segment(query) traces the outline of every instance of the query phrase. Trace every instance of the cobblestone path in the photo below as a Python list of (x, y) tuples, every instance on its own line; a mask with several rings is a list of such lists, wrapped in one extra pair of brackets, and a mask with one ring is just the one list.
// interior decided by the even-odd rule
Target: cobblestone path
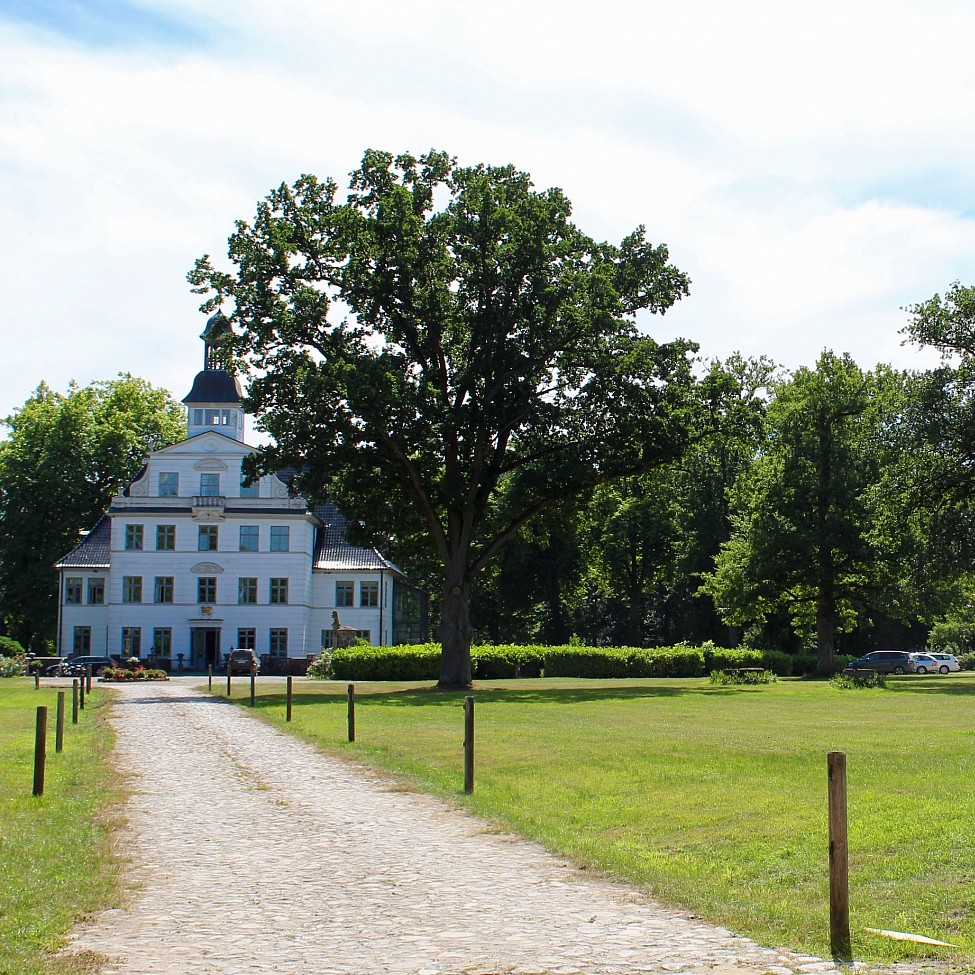
[(330, 975), (517, 973), (524, 975), (600, 975), (834, 972), (832, 963), (771, 951), (653, 903), (627, 887), (588, 876), (529, 842), (488, 830), (483, 823), (432, 798), (402, 791), (374, 774), (330, 757), (255, 720), (242, 709), (175, 683), (117, 687), (118, 760), (136, 790), (127, 812), (134, 890), (128, 910), (105, 912), (76, 932), (67, 950), (105, 955), (104, 975), (299, 973)]

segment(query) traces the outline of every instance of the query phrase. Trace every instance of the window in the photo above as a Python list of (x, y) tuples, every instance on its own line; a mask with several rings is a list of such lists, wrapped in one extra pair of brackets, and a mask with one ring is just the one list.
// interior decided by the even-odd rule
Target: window
[(364, 580), (360, 585), (360, 607), (378, 607), (379, 603), (379, 583), (375, 581), (368, 582)]
[(336, 593), (335, 602), (337, 607), (350, 607), (354, 605), (354, 582), (348, 581), (338, 581), (336, 584)]
[(156, 529), (156, 551), (175, 551), (175, 535), (176, 537), (175, 525), (158, 525)]
[(218, 525), (199, 525), (198, 544), (198, 551), (216, 551), (218, 548)]
[(244, 649), (256, 649), (256, 628), (239, 628), (237, 632), (237, 642), (236, 647)]
[(104, 604), (105, 598), (105, 580), (102, 578), (90, 578), (88, 581), (88, 604)]
[(153, 640), (152, 651), (153, 655), (161, 657), (171, 657), (172, 653), (172, 632), (171, 628), (154, 628), (153, 633)]
[(160, 497), (176, 497), (179, 493), (179, 474), (176, 472), (161, 472), (159, 475), (158, 488)]
[(173, 603), (174, 599), (174, 577), (155, 577), (154, 603)]
[(128, 576), (123, 576), (122, 583), (122, 603), (141, 603), (142, 599), (142, 577)]
[(143, 550), (143, 526), (140, 524), (129, 524), (125, 526), (125, 550)]
[(68, 577), (65, 581), (65, 604), (81, 604), (82, 600), (82, 579), (79, 577)]
[(288, 604), (288, 578), (270, 578), (269, 601), (272, 604)]
[(215, 497), (220, 495), (220, 475), (213, 473), (203, 473), (200, 477), (200, 495), (207, 497)]
[(216, 590), (217, 582), (216, 577), (198, 577), (198, 588), (197, 603), (216, 603)]
[(289, 551), (289, 532), (290, 530), (288, 526), (272, 526), (270, 529), (270, 551)]
[(239, 577), (239, 589), (238, 602), (241, 604), (257, 604), (257, 577)]
[(256, 552), (259, 550), (259, 526), (241, 526), (239, 530), (239, 551)]
[(272, 628), (269, 632), (269, 651), (271, 656), (287, 656), (288, 632), (286, 628)]
[(91, 648), (91, 628), (87, 626), (75, 626), (73, 633), (73, 642), (72, 646), (74, 654), (90, 654)]
[(122, 630), (122, 652), (124, 657), (137, 657), (141, 655), (141, 628), (137, 627), (124, 627)]
[(203, 424), (204, 411), (198, 408), (193, 410), (193, 421), (194, 425), (199, 426)]
[(260, 484), (259, 480), (255, 480), (252, 484), (245, 484), (243, 480), (242, 480), (240, 488), (240, 497), (245, 498), (256, 498), (260, 496)]

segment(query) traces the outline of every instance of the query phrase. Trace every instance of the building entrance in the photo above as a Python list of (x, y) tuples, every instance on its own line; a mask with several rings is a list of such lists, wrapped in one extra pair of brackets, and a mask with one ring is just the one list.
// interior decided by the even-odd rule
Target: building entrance
[(220, 669), (222, 661), (221, 650), (221, 629), (217, 627), (194, 627), (191, 631), (192, 636), (191, 651), (191, 666), (195, 669), (206, 670), (211, 665), (215, 671)]

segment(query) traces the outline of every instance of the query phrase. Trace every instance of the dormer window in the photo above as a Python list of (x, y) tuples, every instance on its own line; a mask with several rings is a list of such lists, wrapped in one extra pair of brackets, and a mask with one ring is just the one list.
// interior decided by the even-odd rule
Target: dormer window
[(159, 497), (177, 497), (179, 492), (179, 474), (176, 472), (161, 472), (159, 475)]

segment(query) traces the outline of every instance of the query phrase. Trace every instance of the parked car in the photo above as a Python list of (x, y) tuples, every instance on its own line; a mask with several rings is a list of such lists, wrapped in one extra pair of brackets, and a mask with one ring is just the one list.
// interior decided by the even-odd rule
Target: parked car
[(119, 661), (106, 656), (74, 655), (48, 668), (45, 673), (50, 676), (80, 676), (84, 674), (86, 667), (90, 665), (94, 676), (98, 676), (105, 668), (119, 666)]
[(231, 650), (228, 656), (227, 666), (231, 675), (236, 675), (243, 674), (247, 675), (259, 673), (260, 665), (258, 658), (254, 651), (250, 649), (243, 649), (239, 648)]
[(946, 653), (933, 652), (929, 654), (938, 662), (938, 673), (945, 674), (961, 670), (961, 665), (954, 655)]
[(916, 672), (916, 666), (911, 654), (907, 652), (887, 650), (872, 651), (849, 664), (852, 669), (872, 669), (879, 673), (887, 673), (900, 674)]
[(939, 663), (933, 656), (926, 653), (913, 653), (911, 655), (915, 664), (915, 672), (919, 674), (935, 673), (939, 671)]

